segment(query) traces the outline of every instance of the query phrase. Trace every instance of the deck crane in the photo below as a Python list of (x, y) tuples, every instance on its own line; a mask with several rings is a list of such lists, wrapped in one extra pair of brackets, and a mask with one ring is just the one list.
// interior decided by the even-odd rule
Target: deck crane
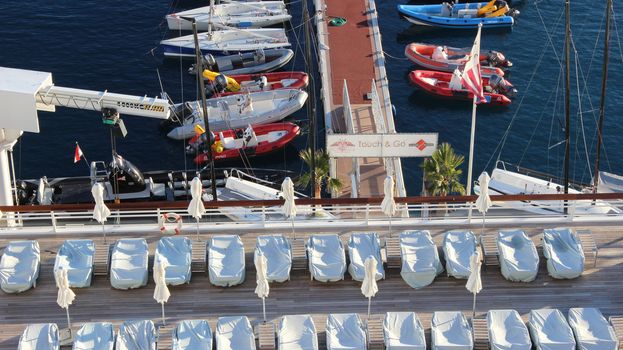
[[(54, 112), (56, 107), (64, 107), (104, 112), (106, 118), (117, 114), (138, 116), (161, 119), (168, 119), (170, 112), (170, 104), (166, 99), (111, 93), (107, 91), (96, 91), (63, 87), (54, 85), (51, 73), (46, 72), (0, 67), (0, 125), (0, 206), (14, 206), (14, 200), (12, 188), (14, 177), (9, 161), (9, 153), (24, 132), (39, 133), (38, 111), (45, 111)], [(7, 226), (14, 224), (10, 217), (6, 217)]]

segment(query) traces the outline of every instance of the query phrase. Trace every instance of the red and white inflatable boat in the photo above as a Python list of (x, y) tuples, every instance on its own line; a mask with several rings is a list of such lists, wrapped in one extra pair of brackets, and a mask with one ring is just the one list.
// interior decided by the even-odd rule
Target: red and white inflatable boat
[[(230, 160), (240, 158), (243, 153), (246, 157), (264, 155), (282, 148), (292, 141), (300, 132), (300, 128), (295, 124), (288, 122), (251, 126), (246, 129), (225, 130), (214, 135), (215, 142), (212, 146), (212, 153), (215, 160)], [(194, 154), (201, 152), (194, 160), (198, 165), (208, 161), (207, 152), (203, 152), (205, 148), (202, 137), (198, 135), (191, 139), (187, 148), (187, 153)]]

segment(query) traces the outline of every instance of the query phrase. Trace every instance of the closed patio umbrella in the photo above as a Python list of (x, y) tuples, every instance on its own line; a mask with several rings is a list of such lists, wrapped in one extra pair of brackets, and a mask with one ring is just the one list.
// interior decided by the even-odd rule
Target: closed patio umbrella
[(478, 178), (480, 191), (479, 195), (476, 201), (476, 206), (479, 212), (483, 214), (483, 224), (481, 234), (481, 238), (484, 233), (485, 223), (485, 219), (486, 213), (491, 206), (492, 206), (492, 202), (489, 195), (489, 190), (488, 185), (489, 187), (490, 178), (487, 172), (483, 172)]
[(473, 295), (473, 300), (472, 321), (475, 317), (476, 295), (482, 290), (481, 269), (481, 258), (480, 253), (478, 250), (470, 257), (470, 274), (466, 283), (466, 287)]
[(269, 283), (267, 277), (267, 258), (262, 254), (256, 254), (255, 257), (254, 262), (256, 269), (256, 281), (257, 285), (255, 291), (258, 297), (262, 299), (263, 313), (263, 317), (265, 323), (266, 321), (265, 298), (267, 298), (269, 294)]
[(368, 299), (368, 308), (367, 315), (369, 320), (370, 314), (371, 302), (371, 298), (375, 296), (378, 291), (378, 288), (376, 280), (377, 265), (377, 261), (374, 257), (370, 256), (365, 259), (364, 266), (365, 271), (364, 278), (362, 283), (361, 290), (362, 294)]
[(165, 265), (162, 261), (157, 261), (154, 267), (153, 274), (154, 281), (156, 284), (153, 297), (157, 302), (161, 304), (162, 312), (162, 318), (163, 324), (166, 324), (165, 317), (164, 307), (164, 303), (168, 302), (170, 296), (170, 292), (166, 284), (166, 274)]
[(70, 289), (69, 285), (68, 274), (67, 269), (60, 268), (55, 271), (56, 282), (58, 289), (57, 300), (57, 304), (62, 308), (66, 309), (68, 328), (71, 329), (70, 317), (68, 311), (69, 305), (71, 305), (75, 298), (75, 293)]
[(95, 206), (93, 212), (93, 218), (102, 224), (102, 228), (104, 237), (104, 241), (106, 241), (105, 226), (104, 226), (107, 219), (111, 214), (110, 210), (108, 208), (104, 203), (104, 187), (101, 183), (97, 183), (93, 185), (91, 192), (93, 197), (95, 201)]
[(389, 217), (389, 233), (391, 237), (391, 228), (392, 218), (396, 212), (396, 204), (394, 198), (394, 179), (390, 176), (386, 176), (384, 183), (384, 197), (381, 206), (383, 213)]
[(191, 183), (191, 194), (192, 198), (188, 207), (187, 211), (189, 215), (196, 219), (197, 225), (197, 240), (199, 240), (199, 222), (202, 216), (206, 210), (203, 203), (202, 196), (202, 185), (201, 180), (196, 176)]
[(281, 186), (281, 190), (285, 201), (283, 207), (282, 206), (284, 216), (291, 219), (293, 235), (295, 239), (294, 220), (295, 216), (296, 218), (297, 210), (295, 200), (294, 189), (294, 185), (290, 177), (286, 177), (283, 182)]

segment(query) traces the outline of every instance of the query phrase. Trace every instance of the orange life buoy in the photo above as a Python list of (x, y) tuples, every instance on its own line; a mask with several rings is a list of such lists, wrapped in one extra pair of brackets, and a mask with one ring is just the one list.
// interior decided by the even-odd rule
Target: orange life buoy
[(159, 228), (162, 234), (171, 234), (178, 235), (181, 233), (182, 225), (182, 219), (180, 215), (176, 213), (163, 213), (159, 218)]

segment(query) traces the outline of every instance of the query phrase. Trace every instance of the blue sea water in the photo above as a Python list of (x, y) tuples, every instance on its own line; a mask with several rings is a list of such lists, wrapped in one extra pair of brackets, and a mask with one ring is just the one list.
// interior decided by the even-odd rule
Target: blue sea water
[[(55, 85), (138, 95), (157, 96), (161, 90), (157, 70), (160, 74), (164, 89), (176, 102), (196, 98), (193, 77), (185, 73), (189, 63), (163, 59), (157, 52), (151, 53), (163, 37), (178, 35), (169, 32), (163, 19), (168, 12), (205, 5), (206, 1), (191, 0), (180, 2), (160, 0), (147, 1), (95, 0), (22, 1), (7, 0), (0, 2), (0, 66), (52, 72)], [(514, 63), (509, 79), (520, 92), (508, 109), (479, 108), (474, 173), (491, 169), (498, 154), (497, 146), (508, 128), (508, 136), (500, 159), (556, 174), (561, 174), (564, 145), (553, 146), (564, 138), (563, 91), (560, 77), (564, 29), (563, 1), (523, 1), (516, 5), (522, 12), (514, 28), (507, 31), (483, 31), (481, 47), (503, 51)], [(450, 142), (460, 154), (468, 155), (471, 105), (435, 100), (418, 92), (408, 83), (407, 74), (416, 67), (404, 58), (404, 46), (411, 42), (426, 42), (465, 47), (471, 45), (476, 31), (421, 30), (399, 18), (395, 5), (405, 1), (381, 1), (378, 5), (392, 99), (396, 109), (396, 125), (399, 132), (438, 132), (440, 142)], [(41, 133), (24, 135), (14, 152), (18, 178), (27, 178), (86, 175), (88, 170), (84, 163), (73, 164), (74, 145), (77, 140), (89, 161), (110, 159), (110, 139), (98, 113), (58, 107), (56, 113), (40, 113)], [(593, 160), (603, 41), (603, 18), (605, 3), (572, 0), (573, 36), (578, 58), (578, 73), (572, 64), (572, 82), (580, 81), (580, 99), (575, 84), (572, 89), (572, 175), (577, 180), (590, 181), (584, 142), (585, 137), (591, 168)], [(144, 170), (194, 168), (192, 161), (184, 156), (182, 142), (169, 140), (158, 130), (159, 121), (144, 118), (124, 116), (129, 135), (118, 143), (118, 152)], [(617, 33), (613, 33), (606, 122), (603, 126), (607, 157), (603, 158), (602, 169), (622, 173), (620, 112), (623, 108), (622, 90), (618, 86), (623, 79), (623, 59)], [(303, 135), (287, 148), (268, 157), (250, 159), (251, 166), (291, 170), (298, 174), (303, 167), (296, 153), (307, 145), (307, 136)], [(303, 46), (295, 43), (304, 36), (300, 26), (301, 1), (292, 1), (293, 24), (287, 28), (296, 53), (295, 61), (288, 69), (304, 69)], [(420, 159), (404, 159), (403, 164), (408, 193), (414, 195), (419, 193), (421, 185)], [(306, 126), (306, 114), (303, 109), (292, 118)], [(583, 137), (579, 113), (578, 100), (581, 104), (584, 132)], [(621, 3), (616, 3), (615, 13), (621, 13)], [(623, 23), (618, 16), (615, 23), (623, 29)], [(324, 129), (320, 124), (318, 130), (321, 135)], [(241, 163), (227, 163), (233, 167)]]

